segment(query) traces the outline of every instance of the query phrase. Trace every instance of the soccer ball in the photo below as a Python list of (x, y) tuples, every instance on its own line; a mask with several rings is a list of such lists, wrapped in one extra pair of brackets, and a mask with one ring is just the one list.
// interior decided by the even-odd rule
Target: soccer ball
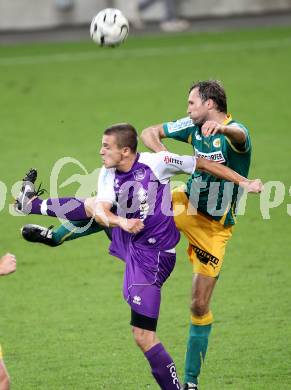
[(112, 47), (117, 46), (124, 42), (128, 35), (129, 29), (129, 25), (128, 21), (121, 11), (117, 9), (111, 8), (106, 8), (108, 9), (101, 10), (93, 19), (91, 23), (90, 30), (90, 35), (94, 42), (101, 46), (110, 46)]

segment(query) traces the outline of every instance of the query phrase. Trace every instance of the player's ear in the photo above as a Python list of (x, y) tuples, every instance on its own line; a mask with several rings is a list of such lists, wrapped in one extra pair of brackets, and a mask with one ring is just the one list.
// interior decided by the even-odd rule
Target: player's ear
[(207, 101), (207, 105), (208, 109), (214, 109), (216, 106), (215, 102), (211, 99), (208, 99)]
[(127, 146), (122, 148), (122, 153), (126, 156), (130, 155), (131, 153), (132, 152), (130, 147)]

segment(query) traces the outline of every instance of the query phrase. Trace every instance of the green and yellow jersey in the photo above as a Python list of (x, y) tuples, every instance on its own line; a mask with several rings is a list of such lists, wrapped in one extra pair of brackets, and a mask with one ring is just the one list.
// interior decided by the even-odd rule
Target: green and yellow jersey
[[(240, 123), (232, 119), (230, 114), (223, 124), (229, 126), (233, 125), (238, 126), (243, 129), (246, 134), (246, 144), (238, 150), (225, 135), (219, 134), (205, 138), (202, 134), (200, 126), (194, 124), (189, 117), (180, 119), (176, 121), (164, 123), (163, 127), (166, 137), (191, 144), (196, 156), (221, 163), (231, 168), (243, 176), (247, 177), (249, 171), (251, 156), (251, 143), (248, 129)], [(189, 179), (187, 183), (187, 195), (197, 210), (219, 221), (226, 226), (236, 224), (235, 212), (239, 197), (241, 193), (238, 186), (212, 176), (207, 173), (196, 171)]]

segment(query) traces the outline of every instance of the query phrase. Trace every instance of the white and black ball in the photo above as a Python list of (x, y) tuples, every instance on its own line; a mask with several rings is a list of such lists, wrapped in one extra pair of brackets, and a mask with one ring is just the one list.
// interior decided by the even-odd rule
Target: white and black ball
[(112, 47), (117, 46), (124, 42), (128, 36), (129, 28), (129, 24), (127, 19), (120, 10), (112, 8), (107, 8), (100, 11), (93, 19), (91, 23), (90, 30), (90, 35), (94, 42), (101, 46), (108, 46)]

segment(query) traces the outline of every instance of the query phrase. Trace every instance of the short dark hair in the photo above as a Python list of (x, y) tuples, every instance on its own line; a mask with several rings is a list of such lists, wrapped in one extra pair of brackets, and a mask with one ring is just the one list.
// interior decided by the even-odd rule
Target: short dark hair
[(212, 99), (216, 105), (218, 111), (225, 113), (227, 113), (227, 100), (225, 91), (222, 85), (219, 81), (215, 80), (208, 80), (204, 81), (199, 81), (195, 83), (192, 84), (190, 88), (189, 93), (195, 88), (198, 88), (199, 94), (203, 102), (204, 102), (209, 99)]
[(118, 124), (115, 124), (108, 128), (104, 131), (104, 135), (113, 135), (116, 137), (116, 141), (117, 145), (120, 149), (124, 147), (128, 147), (132, 150), (131, 151), (135, 153), (137, 149), (138, 137), (136, 129), (130, 124), (126, 123), (122, 123)]

